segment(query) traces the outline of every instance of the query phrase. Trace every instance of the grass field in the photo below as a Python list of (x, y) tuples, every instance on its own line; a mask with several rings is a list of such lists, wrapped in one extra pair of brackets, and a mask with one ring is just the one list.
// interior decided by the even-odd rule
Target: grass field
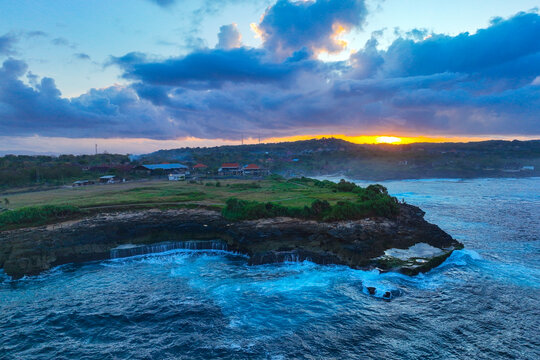
[(366, 189), (345, 181), (335, 183), (305, 178), (285, 180), (282, 177), (259, 181), (247, 180), (230, 180), (199, 182), (140, 181), (115, 184), (98, 184), (81, 187), (71, 187), (57, 188), (44, 191), (33, 191), (14, 193), (4, 196), (3, 203), (4, 211), (0, 212), (0, 231), (64, 221), (102, 212), (131, 210), (129, 209), (204, 207), (222, 210), (222, 215), (229, 220), (247, 220), (282, 216), (325, 221), (354, 220), (372, 216), (394, 216), (398, 211), (396, 199), (388, 195), (386, 189), (379, 185), (370, 185)]
[(315, 200), (326, 200), (332, 204), (341, 200), (353, 200), (357, 197), (353, 193), (334, 192), (330, 189), (314, 187), (299, 182), (268, 180), (254, 181), (234, 180), (222, 180), (219, 187), (215, 187), (216, 181), (211, 181), (200, 184), (194, 184), (184, 181), (179, 182), (159, 181), (130, 182), (117, 184), (95, 185), (74, 188), (70, 187), (43, 191), (24, 192), (15, 194), (2, 195), (0, 199), (8, 198), (9, 205), (2, 205), (11, 209), (18, 209), (23, 207), (47, 205), (70, 205), (85, 209), (104, 207), (115, 207), (133, 205), (142, 205), (169, 206), (187, 204), (222, 207), (229, 198), (233, 197), (243, 200), (248, 200), (277, 203), (282, 205), (300, 207), (311, 204)]

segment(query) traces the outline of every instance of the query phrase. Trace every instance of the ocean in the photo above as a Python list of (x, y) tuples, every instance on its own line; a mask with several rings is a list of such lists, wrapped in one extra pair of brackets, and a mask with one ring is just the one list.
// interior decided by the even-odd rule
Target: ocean
[[(321, 266), (309, 262), (248, 266), (245, 257), (222, 251), (175, 250), (170, 252), (58, 267), (39, 276), (13, 281), (0, 273), (0, 359), (476, 359), (540, 359), (540, 178), (521, 179), (475, 179), (471, 180), (437, 179), (380, 182), (395, 196), (426, 211), (426, 218), (465, 244), (465, 249), (456, 252), (440, 266), (426, 274), (411, 277), (394, 273), (354, 270), (341, 266)], [(390, 290), (395, 296), (389, 302), (380, 296)], [(378, 288), (376, 296), (368, 295), (367, 286)]]

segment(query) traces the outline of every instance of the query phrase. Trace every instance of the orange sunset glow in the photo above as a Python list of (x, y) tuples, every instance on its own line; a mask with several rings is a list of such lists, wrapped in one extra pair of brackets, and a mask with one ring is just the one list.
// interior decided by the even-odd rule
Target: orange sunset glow
[[(467, 142), (491, 140), (493, 137), (447, 137), (413, 136), (402, 136), (385, 134), (383, 135), (358, 135), (360, 136), (337, 134), (331, 135), (302, 135), (287, 137), (278, 137), (265, 139), (264, 142), (283, 142), (304, 140), (315, 139), (328, 138), (332, 137), (354, 143), (361, 144), (386, 144), (401, 145), (415, 143), (432, 143), (455, 142)], [(512, 138), (503, 138), (507, 140)]]

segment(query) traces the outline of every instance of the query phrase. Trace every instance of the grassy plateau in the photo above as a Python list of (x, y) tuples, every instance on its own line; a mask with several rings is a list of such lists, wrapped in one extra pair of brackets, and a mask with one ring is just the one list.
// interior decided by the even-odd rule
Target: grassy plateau
[(286, 216), (327, 221), (362, 218), (369, 216), (393, 216), (397, 211), (397, 200), (388, 195), (385, 188), (379, 185), (372, 185), (364, 189), (348, 182), (335, 183), (306, 178), (284, 179), (276, 176), (263, 180), (215, 180), (203, 182), (136, 181), (116, 184), (96, 185), (81, 187), (70, 187), (41, 191), (33, 191), (5, 194), (0, 197), (3, 202), (2, 207), (7, 209), (0, 213), (0, 230), (41, 225), (85, 216), (96, 213), (146, 208), (169, 208), (202, 207), (220, 209), (225, 217), (231, 220), (239, 220)]

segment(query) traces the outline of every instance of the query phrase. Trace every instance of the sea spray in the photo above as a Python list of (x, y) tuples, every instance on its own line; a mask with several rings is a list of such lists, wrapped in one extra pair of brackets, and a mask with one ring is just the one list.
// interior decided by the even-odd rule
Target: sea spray
[(123, 245), (110, 250), (110, 258), (114, 259), (142, 255), (157, 253), (161, 253), (173, 250), (212, 250), (227, 251), (228, 249), (227, 244), (220, 240), (211, 240), (207, 241), (192, 241), (170, 242), (165, 242), (148, 245), (135, 245), (129, 244)]

